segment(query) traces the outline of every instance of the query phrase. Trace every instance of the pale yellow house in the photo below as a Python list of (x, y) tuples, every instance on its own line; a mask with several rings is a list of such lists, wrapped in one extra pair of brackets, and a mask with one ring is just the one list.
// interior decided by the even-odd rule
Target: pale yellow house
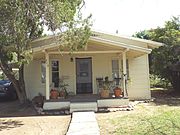
[(63, 78), (65, 82), (69, 84), (68, 88), (68, 92), (75, 95), (82, 94), (98, 94), (99, 90), (97, 86), (97, 78), (103, 78), (107, 76), (112, 80), (115, 78), (121, 78), (120, 86), (124, 91), (124, 95), (130, 99), (150, 99), (151, 97), (150, 90), (149, 71), (148, 54), (150, 54), (153, 48), (157, 48), (163, 45), (163, 44), (156, 42), (134, 38), (97, 32), (93, 32), (93, 34), (89, 39), (87, 47), (70, 55), (68, 51), (62, 51), (61, 54), (58, 50), (59, 44), (55, 43), (54, 40), (55, 37), (51, 36), (39, 39), (34, 41), (32, 45), (33, 51), (33, 61), (29, 64), (25, 66), (25, 78), (27, 94), (27, 98), (31, 99), (41, 93), (46, 97), (46, 100), (49, 100), (50, 96), (50, 89), (57, 86), (57, 81), (59, 78)]

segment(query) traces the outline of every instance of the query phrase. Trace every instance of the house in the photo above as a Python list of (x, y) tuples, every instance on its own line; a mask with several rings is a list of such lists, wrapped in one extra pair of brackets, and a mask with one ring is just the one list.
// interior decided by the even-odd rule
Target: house
[(33, 54), (33, 60), (29, 64), (25, 66), (25, 79), (27, 96), (30, 100), (34, 97), (41, 93), (46, 97), (46, 101), (50, 99), (50, 93), (51, 87), (57, 87), (59, 78), (63, 78), (63, 79), (68, 85), (68, 92), (75, 95), (84, 94), (99, 94), (99, 90), (97, 84), (97, 78), (103, 78), (108, 76), (110, 80), (114, 80), (114, 78), (120, 78), (120, 86), (124, 92), (124, 96), (130, 99), (150, 99), (151, 97), (150, 91), (149, 70), (148, 55), (151, 53), (152, 49), (157, 48), (163, 45), (162, 43), (155, 42), (147, 40), (139, 39), (131, 37), (127, 37), (116, 35), (98, 32), (94, 32), (88, 41), (88, 45), (82, 50), (76, 51), (71, 55), (66, 51), (59, 52), (58, 48), (59, 44), (55, 43), (54, 36), (45, 37), (36, 40), (32, 42)]
[(3, 72), (0, 67), (0, 74), (1, 76)]

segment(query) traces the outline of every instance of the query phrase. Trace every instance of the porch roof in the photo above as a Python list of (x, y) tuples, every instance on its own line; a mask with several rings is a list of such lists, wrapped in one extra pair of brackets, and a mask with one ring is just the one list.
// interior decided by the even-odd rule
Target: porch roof
[[(73, 53), (101, 53), (113, 53), (124, 52), (122, 51), (128, 50), (128, 52), (134, 54), (136, 53), (136, 57), (143, 54), (147, 54), (151, 53), (152, 49), (155, 48), (159, 47), (163, 45), (162, 43), (155, 42), (153, 41), (137, 39), (138, 38), (125, 37), (116, 35), (108, 34), (97, 32), (93, 32), (93, 33), (88, 42), (88, 47), (83, 50), (81, 50)], [(46, 50), (47, 51), (48, 51), (51, 53), (60, 53), (58, 50), (58, 49), (60, 45), (56, 41), (57, 36), (49, 36), (47, 37), (41, 38), (33, 41), (32, 44), (32, 48), (34, 53), (38, 53), (39, 52), (41, 53)], [(60, 52), (63, 53), (68, 53), (68, 51), (64, 52)]]
[(105, 32), (93, 31), (93, 35), (94, 37), (98, 37), (102, 39), (110, 40), (115, 41), (122, 42), (126, 43), (133, 42), (135, 46), (140, 45), (143, 47), (147, 46), (149, 48), (154, 49), (152, 48), (157, 48), (164, 45), (163, 43), (153, 41), (144, 39), (137, 38), (128, 36), (124, 36), (116, 34), (108, 33)]

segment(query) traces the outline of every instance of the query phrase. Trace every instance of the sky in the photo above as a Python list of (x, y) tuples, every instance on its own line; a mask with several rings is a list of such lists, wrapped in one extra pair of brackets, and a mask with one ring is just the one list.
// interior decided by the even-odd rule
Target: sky
[(86, 15), (92, 14), (92, 21), (93, 23), (92, 30), (94, 30), (111, 33), (116, 33), (116, 30), (118, 30), (118, 34), (127, 36), (131, 36), (136, 32), (147, 29), (155, 28), (158, 26), (163, 27), (164, 23), (164, 22), (169, 20), (174, 16), (180, 16), (180, 0), (85, 0), (85, 5), (82, 11), (83, 15), (84, 16), (88, 16)]

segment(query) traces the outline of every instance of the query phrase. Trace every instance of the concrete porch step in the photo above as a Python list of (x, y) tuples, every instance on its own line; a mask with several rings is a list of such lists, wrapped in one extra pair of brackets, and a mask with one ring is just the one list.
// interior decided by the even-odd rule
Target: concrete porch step
[(71, 102), (70, 105), (70, 113), (74, 112), (85, 111), (92, 111), (97, 112), (98, 108), (97, 106), (97, 102)]
[(58, 102), (45, 102), (43, 106), (43, 110), (47, 111), (50, 110), (64, 110), (62, 109), (67, 110), (70, 108), (70, 101), (60, 102), (56, 101)]

